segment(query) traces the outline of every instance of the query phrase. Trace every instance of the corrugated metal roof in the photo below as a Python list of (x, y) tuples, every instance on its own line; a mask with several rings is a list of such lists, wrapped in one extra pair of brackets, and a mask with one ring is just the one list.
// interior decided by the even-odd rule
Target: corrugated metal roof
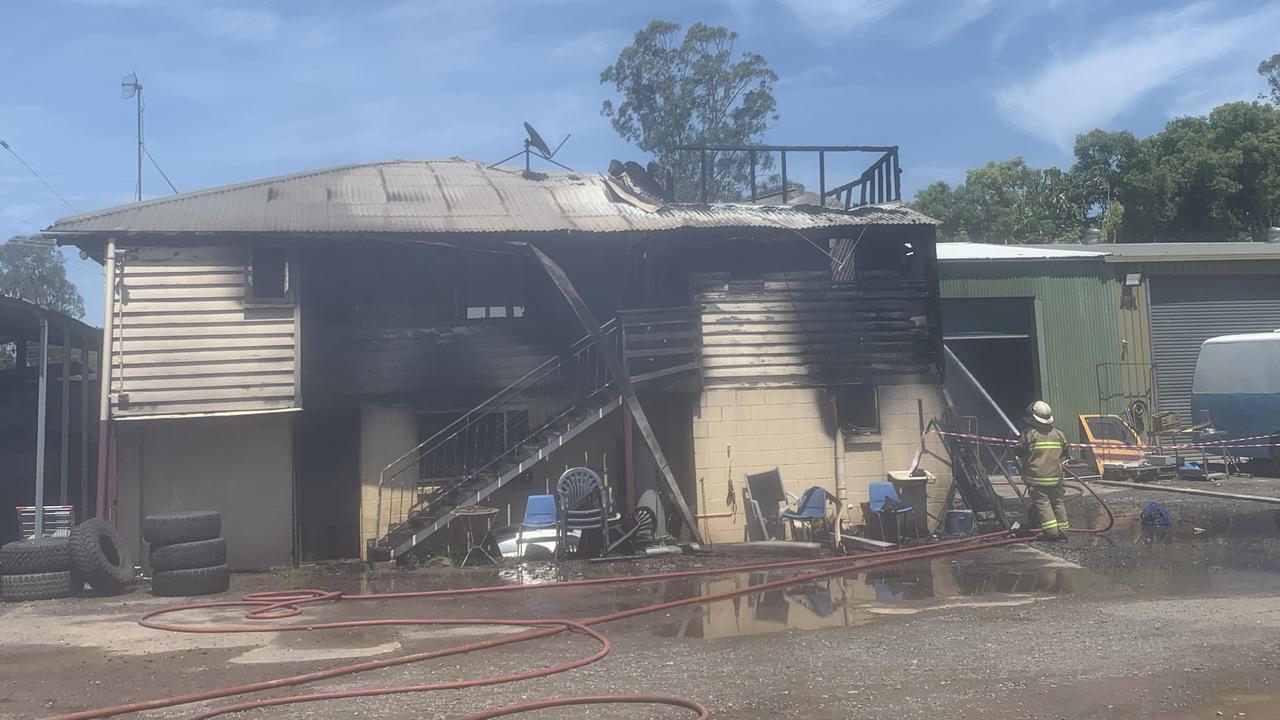
[(938, 244), (937, 254), (940, 261), (1011, 260), (1040, 260), (1098, 258), (1104, 257), (1106, 253), (1084, 249), (1065, 249), (1060, 247), (1040, 246), (1018, 246), (960, 242), (944, 242)]
[(344, 166), (192, 192), (62, 218), (43, 232), (50, 234), (133, 232), (409, 233), (572, 232), (669, 231), (696, 228), (782, 228), (798, 230), (877, 224), (934, 224), (931, 219), (899, 203), (858, 208), (848, 212), (806, 206), (708, 205), (665, 204), (653, 212), (639, 208), (612, 192), (601, 175), (569, 172), (524, 174), (519, 168), (490, 168), (478, 162), (456, 158), (443, 160), (397, 161)]
[(91, 342), (100, 337), (100, 331), (78, 319), (20, 298), (0, 295), (0, 338), (8, 339), (39, 336), (39, 317), (43, 316), (48, 319), (51, 329), (51, 343), (57, 345), (62, 343), (60, 331), (65, 330), (75, 334), (77, 343), (87, 339)]
[(1187, 262), (1213, 260), (1246, 260), (1259, 259), (1280, 260), (1280, 243), (1246, 242), (1193, 242), (1185, 243), (1170, 242), (1166, 243), (1127, 243), (1086, 246), (1070, 245), (1050, 245), (1051, 248), (1062, 249), (1087, 247), (1107, 255), (1108, 262)]

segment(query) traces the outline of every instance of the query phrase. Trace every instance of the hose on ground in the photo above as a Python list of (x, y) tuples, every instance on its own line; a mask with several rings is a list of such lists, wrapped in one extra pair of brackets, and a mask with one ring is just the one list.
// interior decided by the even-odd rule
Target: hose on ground
[[(735, 598), (852, 572), (1028, 541), (1031, 537), (1008, 537), (1003, 533), (989, 533), (925, 546), (881, 553), (810, 560), (786, 561), (644, 575), (528, 585), (428, 591), (345, 595), (334, 591), (306, 590), (250, 594), (241, 600), (196, 603), (157, 610), (139, 620), (147, 628), (192, 633), (287, 632), (384, 626), (447, 625), (527, 627), (526, 632), (418, 653), (351, 664), (323, 670), (223, 688), (60, 715), (52, 720), (87, 720), (292, 687), (373, 670), (507, 646), (568, 632), (591, 638), (598, 645), (595, 651), (579, 658), (523, 672), (466, 680), (300, 694), (250, 699), (216, 707), (188, 716), (192, 720), (202, 720), (236, 712), (311, 702), (495, 685), (557, 674), (599, 661), (611, 651), (609, 640), (593, 626), (660, 611)], [(544, 591), (597, 585), (663, 581), (677, 578), (778, 570), (826, 565), (831, 567), (733, 590), (668, 601), (579, 620), (443, 619), (409, 618), (280, 624), (279, 620), (300, 615), (306, 604), (453, 597), (487, 593)], [(542, 700), (518, 704), (467, 716), (467, 720), (478, 720), (555, 707), (616, 702), (670, 705), (696, 712), (700, 719), (709, 717), (705, 708), (687, 699), (655, 696), (596, 696)], [(199, 625), (158, 621), (158, 617), (196, 610), (234, 607), (245, 608), (249, 625)]]
[(1096, 492), (1090, 484), (1069, 468), (1064, 468), (1074, 479), (1066, 482), (1071, 486), (1078, 486), (1093, 496), (1105, 513), (1106, 517), (1105, 526), (1100, 528), (1083, 528), (1079, 529), (1072, 527), (1068, 528), (1070, 532), (1089, 534), (1104, 534), (1113, 528), (1115, 520), (1113, 512)]

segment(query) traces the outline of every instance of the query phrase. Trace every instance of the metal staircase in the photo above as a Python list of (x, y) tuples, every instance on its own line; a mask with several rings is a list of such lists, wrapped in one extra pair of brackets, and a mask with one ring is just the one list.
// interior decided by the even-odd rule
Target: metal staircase
[[(573, 344), (567, 354), (547, 361), (384, 467), (379, 478), (375, 529), (383, 535), (369, 542), (368, 560), (394, 560), (413, 549), (454, 520), (456, 507), (478, 503), (550, 455), (555, 450), (616, 410), (623, 400), (597, 344), (588, 336)], [(616, 320), (602, 326), (612, 352), (621, 353), (621, 341)]]

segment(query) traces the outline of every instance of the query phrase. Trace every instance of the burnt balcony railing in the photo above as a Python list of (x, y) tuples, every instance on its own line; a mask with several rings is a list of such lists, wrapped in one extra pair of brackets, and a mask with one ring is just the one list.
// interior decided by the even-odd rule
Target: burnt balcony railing
[[(794, 191), (788, 177), (788, 154), (805, 153), (817, 153), (819, 193), (824, 206), (830, 198), (838, 201), (846, 210), (857, 206), (901, 200), (901, 171), (898, 146), (746, 145), (680, 145), (672, 148), (681, 153), (698, 153), (699, 195), (701, 203), (710, 203), (710, 175), (718, 153), (747, 153), (749, 168), (749, 200), (754, 203), (777, 197), (785, 205)], [(879, 157), (855, 180), (829, 188), (826, 172), (826, 157), (828, 153), (878, 153)], [(758, 190), (757, 173), (760, 153), (779, 153), (780, 177), (780, 189), (762, 192)], [(670, 199), (675, 197), (674, 175), (668, 171), (666, 191)]]

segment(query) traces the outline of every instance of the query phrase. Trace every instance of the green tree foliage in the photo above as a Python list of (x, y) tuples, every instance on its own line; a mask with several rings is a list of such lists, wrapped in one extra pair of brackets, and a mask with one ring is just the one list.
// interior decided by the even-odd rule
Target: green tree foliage
[(946, 239), (984, 242), (1021, 243), (1072, 242), (1082, 227), (1082, 212), (1070, 177), (1055, 168), (1041, 170), (1028, 166), (1021, 157), (1002, 162), (994, 162), (968, 172), (965, 181), (954, 188), (943, 182), (937, 182), (918, 192), (914, 205), (922, 212), (942, 221), (941, 234)]
[(1121, 202), (1113, 200), (1108, 205), (1101, 217), (1101, 225), (1100, 232), (1103, 239), (1107, 242), (1116, 242), (1119, 234), (1119, 230), (1123, 223), (1125, 211), (1125, 207)]
[(1257, 72), (1269, 83), (1271, 100), (1275, 105), (1280, 105), (1280, 54), (1276, 54), (1260, 63)]
[[(601, 84), (612, 84), (622, 99), (618, 104), (605, 99), (601, 110), (621, 137), (653, 156), (662, 168), (672, 171), (680, 199), (691, 200), (700, 195), (699, 160), (695, 153), (676, 153), (672, 146), (698, 144), (740, 145), (758, 142), (763, 132), (778, 119), (773, 89), (777, 76), (760, 54), (736, 51), (737, 34), (723, 27), (695, 23), (681, 36), (681, 24), (656, 20), (635, 34), (633, 42), (621, 51), (615, 63), (601, 71)], [(743, 153), (718, 153), (709, 158), (708, 194), (712, 201), (740, 199), (749, 181), (749, 158)], [(758, 158), (758, 170), (765, 171), (772, 166), (769, 156)]]
[(67, 279), (64, 258), (56, 247), (40, 247), (39, 238), (16, 236), (0, 246), (0, 295), (20, 298), (79, 319), (85, 314), (83, 300), (74, 285)]
[(964, 183), (954, 188), (938, 182), (918, 193), (915, 207), (941, 220), (944, 238), (1017, 243), (1079, 241), (1086, 226), (1100, 227), (1104, 239), (1115, 242), (1264, 240), (1268, 228), (1280, 222), (1280, 108), (1256, 102), (1237, 102), (1216, 107), (1208, 116), (1176, 118), (1157, 134), (1140, 139), (1128, 132), (1091, 131), (1078, 137), (1074, 147), (1075, 163), (1067, 170), (1036, 170), (1017, 159), (970, 171)]

